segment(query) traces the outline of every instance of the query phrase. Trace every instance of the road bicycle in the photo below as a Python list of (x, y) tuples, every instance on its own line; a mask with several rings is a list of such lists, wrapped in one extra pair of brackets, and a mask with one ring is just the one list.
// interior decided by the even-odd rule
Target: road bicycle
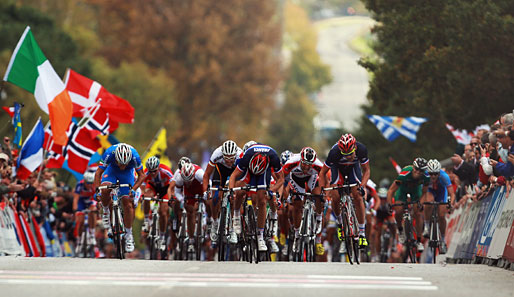
[(76, 250), (76, 256), (83, 258), (95, 258), (95, 246), (94, 241), (95, 243), (94, 232), (92, 237), (91, 234), (89, 224), (89, 213), (92, 211), (88, 209), (85, 209), (75, 214), (78, 215), (80, 213), (84, 215), (84, 221), (82, 229), (80, 233), (78, 242)]
[(143, 200), (146, 201), (150, 201), (151, 205), (152, 223), (151, 223), (147, 238), (149, 243), (150, 259), (154, 260), (158, 259), (158, 253), (161, 252), (161, 259), (165, 258), (167, 253), (166, 249), (163, 251), (160, 250), (160, 232), (159, 219), (160, 217), (159, 212), (160, 202), (166, 203), (170, 203), (168, 199), (161, 199), (158, 194), (153, 197), (144, 197)]
[(315, 239), (317, 234), (315, 233), (316, 221), (314, 207), (314, 200), (317, 198), (321, 198), (324, 203), (324, 194), (319, 194), (292, 192), (291, 195), (296, 196), (302, 196), (305, 198), (303, 207), (302, 218), (300, 226), (300, 237), (295, 239), (294, 246), (296, 247), (293, 256), (294, 261), (301, 262), (305, 261), (308, 262), (315, 262)]
[[(416, 263), (417, 259), (417, 247), (416, 240), (414, 236), (414, 230), (412, 218), (410, 205), (416, 204), (420, 210), (422, 209), (420, 201), (414, 202), (401, 202), (389, 205), (391, 206), (389, 207), (400, 206), (403, 208), (403, 223), (405, 235), (406, 240), (404, 244), (407, 252), (403, 262), (407, 262), (408, 259), (410, 259), (411, 263)], [(410, 200), (410, 195), (407, 195), (407, 200)]]
[(435, 265), (436, 261), (437, 249), (440, 253), (440, 247), (443, 242), (442, 241), (441, 231), (440, 231), (438, 222), (439, 218), (439, 206), (446, 205), (449, 210), (451, 207), (450, 203), (446, 202), (424, 202), (423, 205), (432, 205), (432, 212), (430, 220), (429, 231), (429, 247), (432, 251), (433, 257), (433, 262)]
[(128, 184), (121, 184), (120, 185), (118, 181), (116, 184), (107, 185), (98, 187), (97, 190), (109, 189), (111, 190), (110, 194), (112, 199), (111, 224), (111, 231), (109, 235), (113, 240), (115, 246), (117, 258), (121, 260), (125, 257), (124, 253), (125, 253), (124, 239), (125, 231), (123, 220), (123, 211), (120, 205), (119, 195), (119, 189), (123, 187), (132, 187)]

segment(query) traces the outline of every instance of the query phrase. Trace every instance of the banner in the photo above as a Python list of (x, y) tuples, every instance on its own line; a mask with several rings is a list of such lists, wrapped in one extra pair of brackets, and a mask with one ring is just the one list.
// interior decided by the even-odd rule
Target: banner
[(496, 226), (495, 226), (493, 235), (487, 255), (488, 258), (497, 259), (502, 257), (504, 253), (505, 248), (511, 227), (514, 221), (514, 191), (510, 190), (512, 191), (507, 195), (505, 195), (505, 204), (502, 211)]
[(5, 207), (5, 205), (2, 207), (0, 207), (0, 253), (8, 255), (16, 255), (25, 256), (25, 252), (22, 245), (18, 242), (16, 234), (14, 214), (10, 207)]
[(483, 228), (477, 243), (475, 255), (482, 257), (486, 257), (488, 252), (489, 247), (491, 243), (497, 224), (499, 220), (505, 203), (506, 189), (505, 187), (501, 187), (496, 189), (492, 195), (491, 201), (489, 205), (485, 219)]

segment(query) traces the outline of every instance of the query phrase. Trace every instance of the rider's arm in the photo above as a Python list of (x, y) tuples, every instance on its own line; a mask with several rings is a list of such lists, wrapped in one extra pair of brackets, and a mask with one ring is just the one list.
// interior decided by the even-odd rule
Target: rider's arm
[(399, 186), (399, 185), (396, 180), (395, 180), (390, 187), (387, 194), (387, 203), (390, 204), (392, 203), (392, 199), (396, 191), (398, 190)]
[(138, 176), (137, 180), (134, 185), (132, 189), (135, 191), (140, 187), (143, 182), (145, 178), (145, 175), (143, 170), (141, 169), (137, 171), (136, 171)]
[(208, 164), (203, 176), (203, 183), (202, 181), (203, 188), (203, 192), (205, 192), (208, 190), (209, 182), (210, 177), (214, 170), (214, 165), (213, 167), (210, 163)]
[(174, 194), (176, 198), (177, 196), (177, 200), (182, 201), (183, 199), (183, 187), (175, 187)]
[(101, 179), (103, 174), (105, 170), (105, 169), (99, 167), (96, 172), (95, 174), (94, 183), (93, 185), (95, 189), (100, 185)]
[(175, 180), (172, 180), (168, 187), (167, 194), (167, 195), (171, 200), (174, 195), (175, 191), (175, 184), (176, 184)]
[(327, 185), (327, 180), (326, 176), (330, 168), (326, 165), (324, 165), (319, 174), (319, 183), (322, 188), (326, 187)]
[(73, 195), (73, 205), (72, 207), (73, 211), (76, 211), (78, 208), (79, 194), (75, 193)]
[(447, 187), (447, 190), (450, 196), (450, 204), (453, 208), (455, 205), (455, 193), (452, 185), (451, 185)]
[(282, 187), (284, 183), (284, 173), (285, 172), (281, 171), (278, 173), (274, 173), (276, 172), (272, 171), (272, 175), (276, 182), (274, 185), (270, 187), (270, 189), (272, 192), (276, 192), (280, 190)]
[(237, 179), (243, 172), (238, 168), (240, 167), (236, 167), (232, 173), (229, 180), (229, 188), (233, 188), (235, 187), (235, 183)]
[(427, 199), (428, 191), (428, 185), (423, 185), (422, 192), (422, 196), (421, 194), (420, 201), (422, 202), (426, 202), (428, 198)]
[(376, 211), (378, 210), (381, 204), (381, 199), (379, 197), (377, 192), (375, 190), (375, 194), (374, 192), (373, 198), (375, 202), (374, 208), (372, 208)]
[(366, 186), (367, 183), (370, 177), (370, 170), (369, 161), (361, 165), (362, 173), (362, 180), (361, 184), (363, 187)]

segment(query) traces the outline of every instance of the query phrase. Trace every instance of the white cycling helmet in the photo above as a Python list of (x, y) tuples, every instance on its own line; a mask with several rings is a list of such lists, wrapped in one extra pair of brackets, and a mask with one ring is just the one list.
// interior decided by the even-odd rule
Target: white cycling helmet
[(154, 171), (158, 169), (160, 162), (160, 160), (155, 156), (151, 156), (146, 162), (146, 168), (150, 171)]
[(83, 176), (84, 182), (89, 184), (93, 183), (95, 177), (95, 173), (88, 171), (86, 171)]
[(230, 140), (226, 140), (222, 145), (222, 153), (224, 157), (229, 158), (233, 158), (236, 156), (238, 147), (237, 148), (237, 144), (234, 141)]
[(178, 166), (179, 170), (181, 170), (184, 164), (187, 163), (191, 163), (191, 160), (187, 157), (183, 156), (185, 157), (181, 157), (178, 162)]
[(247, 149), (253, 145), (257, 144), (258, 143), (252, 140), (250, 141), (249, 141), (244, 145), (243, 150), (245, 153)]
[(439, 161), (436, 159), (432, 159), (428, 161), (427, 165), (427, 169), (428, 173), (439, 173), (441, 169), (441, 165)]
[(180, 171), (181, 177), (182, 177), (184, 181), (188, 182), (192, 181), (195, 175), (195, 166), (191, 163), (183, 163), (182, 168)]
[(115, 150), (115, 158), (118, 163), (122, 165), (126, 165), (130, 162), (132, 158), (132, 154), (131, 147), (128, 145), (124, 143), (119, 143), (121, 144), (118, 144)]

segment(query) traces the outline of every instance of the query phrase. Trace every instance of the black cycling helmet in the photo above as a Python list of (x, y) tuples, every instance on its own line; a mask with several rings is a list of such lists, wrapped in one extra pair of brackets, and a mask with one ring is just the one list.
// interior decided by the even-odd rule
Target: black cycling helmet
[(413, 167), (420, 170), (426, 170), (427, 168), (427, 160), (421, 157), (419, 157), (415, 159), (413, 163)]

